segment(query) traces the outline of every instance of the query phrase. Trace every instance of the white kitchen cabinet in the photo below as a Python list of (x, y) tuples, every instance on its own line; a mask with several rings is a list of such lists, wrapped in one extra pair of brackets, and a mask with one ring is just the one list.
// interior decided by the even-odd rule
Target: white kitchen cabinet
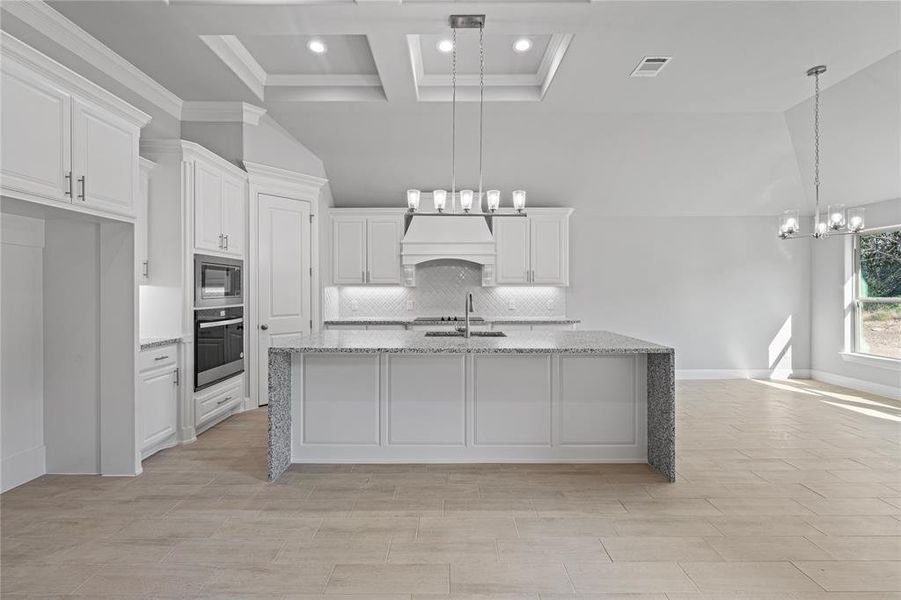
[(497, 284), (524, 284), (529, 283), (530, 267), (529, 221), (525, 218), (497, 218), (494, 224), (494, 231), (497, 253), (495, 271), (495, 280)]
[(139, 360), (139, 379), (138, 392), (141, 454), (142, 460), (164, 448), (173, 446), (176, 442), (177, 422), (178, 389), (180, 381), (177, 358), (177, 345), (173, 344), (140, 352)]
[(137, 190), (139, 130), (97, 106), (77, 98), (74, 103), (72, 149), (73, 194), (76, 202), (101, 211), (125, 215), (133, 215)]
[(195, 193), (194, 197), (195, 217), (195, 249), (199, 251), (211, 251), (222, 254), (242, 257), (245, 249), (245, 181), (215, 165), (197, 161), (195, 165)]
[(144, 158), (139, 158), (139, 184), (135, 207), (136, 216), (135, 231), (135, 248), (138, 278), (140, 283), (149, 283), (150, 276), (149, 227), (150, 179), (150, 172), (156, 164)]
[(495, 284), (565, 286), (569, 284), (568, 262), (569, 244), (569, 218), (572, 209), (532, 208), (526, 218), (499, 218), (495, 220), (494, 229), (497, 251), (495, 273)]
[(403, 224), (402, 219), (389, 217), (369, 217), (367, 221), (367, 283), (380, 284), (399, 284), (401, 280), (401, 270), (400, 247), (403, 231)]
[(366, 260), (366, 218), (357, 216), (334, 216), (332, 220), (332, 275), (334, 284), (360, 284), (365, 283)]
[(217, 384), (194, 394), (195, 412), (195, 427), (198, 434), (240, 409), (244, 395), (244, 376), (242, 374)]
[(0, 143), (0, 176), (3, 195), (45, 204), (64, 203), (73, 209), (96, 214), (130, 218), (135, 216), (138, 188), (138, 146), (141, 127), (150, 121), (150, 117), (5, 33), (1, 37), (3, 58), (0, 68), (0, 127), (3, 133)]
[(61, 87), (15, 62), (4, 61), (0, 75), (0, 89), (2, 93), (0, 104), (0, 127), (2, 131), (0, 138), (0, 173), (4, 190), (9, 189), (58, 201), (71, 202), (71, 95)]

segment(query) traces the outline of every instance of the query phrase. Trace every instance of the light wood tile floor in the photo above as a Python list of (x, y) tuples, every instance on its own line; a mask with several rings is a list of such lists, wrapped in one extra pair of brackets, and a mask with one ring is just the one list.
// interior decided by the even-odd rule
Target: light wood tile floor
[(202, 435), (195, 444), (162, 452), (146, 461), (141, 477), (45, 476), (0, 496), (0, 582), (3, 599), (35, 598), (210, 599), (229, 598), (381, 600), (690, 600), (877, 600), (901, 598), (901, 403), (813, 382), (706, 381), (679, 383), (677, 395), (678, 482), (670, 485), (644, 465), (317, 465), (292, 468), (278, 484), (265, 482), (266, 415), (263, 409), (236, 416)]

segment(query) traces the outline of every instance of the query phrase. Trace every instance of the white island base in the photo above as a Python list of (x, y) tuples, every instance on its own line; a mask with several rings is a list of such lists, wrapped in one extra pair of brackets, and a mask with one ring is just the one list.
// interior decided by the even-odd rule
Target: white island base
[(295, 392), (292, 398), (291, 463), (461, 462), (647, 462), (646, 355), (528, 354), (315, 353), (294, 355), (292, 365)]

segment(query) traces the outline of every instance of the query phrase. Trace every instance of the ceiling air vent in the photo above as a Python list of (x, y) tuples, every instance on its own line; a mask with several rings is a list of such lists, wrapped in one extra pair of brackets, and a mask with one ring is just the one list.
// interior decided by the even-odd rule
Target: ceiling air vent
[(670, 61), (672, 57), (656, 56), (650, 56), (642, 59), (641, 61), (631, 74), (631, 77), (656, 77), (664, 67)]

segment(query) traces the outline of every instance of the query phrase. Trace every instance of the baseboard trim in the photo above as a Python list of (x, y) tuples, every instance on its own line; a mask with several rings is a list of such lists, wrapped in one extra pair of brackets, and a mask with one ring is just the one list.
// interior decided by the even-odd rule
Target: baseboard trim
[(901, 387), (897, 387), (876, 383), (817, 370), (812, 370), (811, 375), (812, 379), (826, 383), (840, 386), (897, 400), (901, 400)]
[(792, 379), (806, 379), (811, 377), (811, 371), (807, 369), (676, 369), (676, 380), (700, 380), (723, 379), (773, 379), (777, 380)]
[(0, 467), (2, 474), (2, 482), (0, 482), (0, 493), (7, 491), (43, 475), (46, 473), (46, 449), (44, 445), (40, 445), (13, 455), (3, 460)]

